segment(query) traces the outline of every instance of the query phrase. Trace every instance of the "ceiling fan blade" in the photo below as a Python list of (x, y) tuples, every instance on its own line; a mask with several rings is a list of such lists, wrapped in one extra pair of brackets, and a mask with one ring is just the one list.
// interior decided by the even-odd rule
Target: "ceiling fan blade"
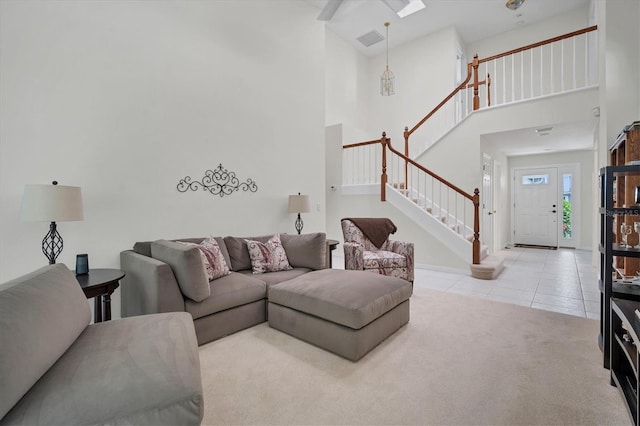
[(317, 20), (326, 21), (330, 21), (344, 0), (329, 0), (317, 18)]

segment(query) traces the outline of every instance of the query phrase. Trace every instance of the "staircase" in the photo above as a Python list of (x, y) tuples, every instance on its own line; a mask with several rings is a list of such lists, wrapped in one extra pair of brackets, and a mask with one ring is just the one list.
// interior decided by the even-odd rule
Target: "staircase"
[[(575, 60), (576, 54), (565, 47), (565, 44), (575, 46), (589, 43), (576, 43), (575, 37), (585, 37), (597, 28), (593, 26), (484, 59), (476, 57), (468, 65), (467, 78), (439, 104), (411, 129), (405, 128), (403, 153), (397, 150), (383, 131), (382, 138), (343, 146), (343, 170), (353, 172), (344, 176), (343, 185), (356, 184), (380, 184), (380, 201), (388, 202), (468, 263), (473, 277), (481, 279), (495, 279), (504, 268), (503, 259), (498, 256), (488, 255), (488, 248), (480, 242), (480, 197), (478, 187), (471, 194), (430, 170), (426, 164), (437, 164), (438, 149), (444, 144), (461, 143), (460, 156), (473, 164), (462, 161), (460, 165), (471, 177), (471, 185), (481, 182), (481, 174), (467, 172), (478, 169), (480, 146), (468, 147), (469, 138), (448, 138), (462, 122), (468, 121), (478, 126), (471, 132), (476, 135), (487, 133), (483, 127), (488, 120), (474, 120), (474, 113), (505, 106), (497, 109), (505, 111), (515, 105), (525, 110), (522, 106), (532, 100), (545, 99), (558, 94), (577, 92), (596, 87), (593, 77), (586, 68), (578, 76), (579, 64), (568, 62), (571, 57)], [(558, 50), (569, 59), (552, 75), (539, 78), (540, 84), (524, 80), (534, 75), (534, 70), (548, 69), (542, 64), (533, 64), (533, 49), (553, 49), (556, 43), (560, 43)], [(462, 104), (472, 106), (472, 111), (458, 112), (454, 126), (442, 134), (434, 134), (430, 129), (443, 127), (438, 125), (428, 126), (443, 115), (442, 121), (451, 122), (450, 112), (456, 108), (441, 108), (462, 98), (468, 99)], [(521, 69), (519, 75), (507, 74), (516, 70), (513, 64), (524, 63), (524, 55), (531, 58), (531, 70)], [(486, 86), (486, 106), (480, 107), (479, 86)], [(486, 77), (480, 82), (479, 69)], [(491, 119), (492, 123), (505, 122)], [(492, 88), (492, 82), (500, 82)], [(512, 66), (504, 66), (508, 61)], [(413, 134), (415, 140), (409, 140)]]
[(428, 232), (441, 242), (449, 247), (455, 252), (461, 254), (466, 262), (470, 264), (471, 275), (475, 278), (490, 280), (497, 278), (504, 267), (504, 258), (493, 255), (488, 255), (488, 246), (481, 244), (480, 249), (480, 261), (477, 265), (473, 263), (472, 254), (473, 230), (462, 221), (458, 219), (456, 215), (450, 213), (435, 201), (420, 193), (416, 189), (408, 187), (403, 182), (399, 183), (387, 184), (387, 201), (411, 219), (423, 229)]

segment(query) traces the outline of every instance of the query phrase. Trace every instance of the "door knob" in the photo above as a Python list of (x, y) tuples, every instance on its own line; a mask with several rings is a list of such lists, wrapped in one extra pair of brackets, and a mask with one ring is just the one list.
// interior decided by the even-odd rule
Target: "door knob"
[(553, 213), (554, 213), (558, 212), (555, 210), (550, 211)]

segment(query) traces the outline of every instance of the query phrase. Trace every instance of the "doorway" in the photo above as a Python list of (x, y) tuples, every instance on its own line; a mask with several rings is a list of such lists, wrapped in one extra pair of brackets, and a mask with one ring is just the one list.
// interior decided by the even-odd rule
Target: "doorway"
[(496, 211), (494, 207), (495, 202), (494, 191), (494, 160), (488, 154), (484, 153), (483, 156), (483, 172), (482, 201), (482, 222), (480, 238), (482, 243), (487, 246), (489, 253), (493, 253), (494, 249), (495, 235), (495, 217)]
[[(456, 93), (455, 98), (455, 115), (454, 119), (456, 124), (462, 121), (468, 115), (467, 106), (467, 90), (463, 90)], [(467, 66), (466, 57), (459, 49), (456, 54), (456, 65), (455, 86), (459, 86), (467, 76)]]

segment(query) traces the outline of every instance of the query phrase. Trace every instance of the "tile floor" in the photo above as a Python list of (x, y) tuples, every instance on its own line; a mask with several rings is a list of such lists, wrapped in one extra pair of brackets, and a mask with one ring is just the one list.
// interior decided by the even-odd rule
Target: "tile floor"
[[(512, 248), (502, 250), (496, 254), (505, 257), (505, 268), (496, 280), (478, 280), (462, 272), (435, 270), (416, 268), (414, 285), (450, 292), (521, 305), (599, 320), (600, 304), (600, 295), (597, 282), (598, 270), (592, 266), (592, 251), (565, 249), (553, 250), (522, 248)], [(343, 268), (344, 260), (338, 253), (333, 255), (334, 268)]]

